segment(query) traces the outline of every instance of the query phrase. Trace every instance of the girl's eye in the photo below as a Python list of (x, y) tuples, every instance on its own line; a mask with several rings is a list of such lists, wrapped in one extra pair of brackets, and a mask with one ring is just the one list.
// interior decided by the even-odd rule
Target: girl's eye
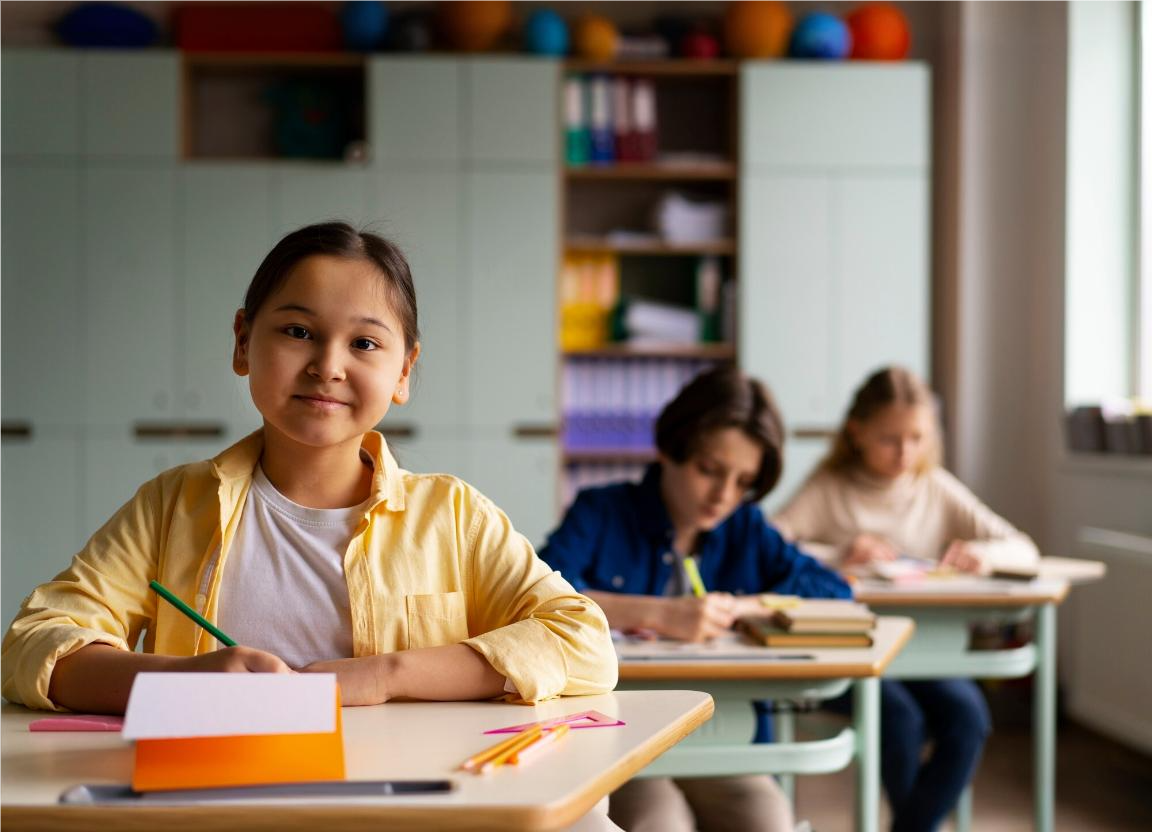
[(308, 330), (301, 326), (297, 325), (290, 325), (284, 329), (285, 334), (292, 338), (301, 340), (309, 338), (309, 334)]
[(357, 338), (352, 343), (353, 348), (364, 351), (370, 351), (378, 349), (378, 345), (370, 339), (366, 338)]

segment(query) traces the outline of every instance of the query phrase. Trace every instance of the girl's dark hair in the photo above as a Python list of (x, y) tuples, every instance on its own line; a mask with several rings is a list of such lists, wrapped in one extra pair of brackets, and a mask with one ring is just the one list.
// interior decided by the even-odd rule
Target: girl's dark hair
[(772, 395), (763, 383), (731, 366), (723, 366), (702, 373), (694, 378), (663, 410), (657, 420), (655, 438), (658, 450), (676, 463), (685, 462), (698, 451), (706, 436), (718, 430), (735, 427), (763, 448), (763, 458), (748, 500), (752, 503), (763, 498), (777, 483), (782, 472), (783, 422)]
[[(936, 398), (926, 383), (910, 370), (895, 365), (876, 370), (855, 392), (852, 402), (828, 454), (821, 463), (822, 468), (835, 472), (847, 471), (861, 465), (861, 454), (850, 434), (849, 422), (866, 423), (886, 408), (893, 405), (929, 407), (934, 415), (938, 412)], [(939, 465), (941, 457), (939, 430), (937, 425), (916, 472), (923, 473)]]
[(244, 301), (245, 318), (251, 322), (268, 297), (282, 286), (291, 270), (304, 259), (316, 255), (326, 255), (367, 261), (379, 270), (389, 291), (392, 307), (403, 329), (406, 351), (410, 352), (419, 340), (417, 302), (409, 264), (400, 248), (387, 239), (365, 231), (358, 231), (346, 223), (333, 221), (303, 227), (282, 238), (263, 260), (248, 287)]

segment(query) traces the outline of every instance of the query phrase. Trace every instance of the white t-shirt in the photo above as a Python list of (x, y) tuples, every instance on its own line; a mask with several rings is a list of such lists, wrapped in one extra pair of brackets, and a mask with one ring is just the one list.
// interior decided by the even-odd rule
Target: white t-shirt
[(349, 595), (344, 570), (344, 556), (366, 506), (335, 509), (317, 509), (300, 506), (278, 492), (258, 465), (239, 526), (224, 567), (218, 611), (218, 626), (239, 644), (276, 654), (292, 667), (300, 667), (315, 661), (352, 657), (353, 645)]

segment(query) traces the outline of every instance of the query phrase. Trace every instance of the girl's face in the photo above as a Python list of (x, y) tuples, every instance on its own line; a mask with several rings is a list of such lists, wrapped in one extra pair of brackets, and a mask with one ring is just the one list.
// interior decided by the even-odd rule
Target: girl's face
[(726, 519), (745, 501), (755, 484), (763, 459), (763, 448), (737, 427), (718, 429), (705, 436), (696, 453), (680, 464), (661, 454), (662, 472), (661, 490), (669, 515), (678, 530), (691, 528), (697, 531), (707, 531), (713, 529)]
[(419, 344), (407, 355), (402, 327), (389, 302), (388, 291), (376, 267), (367, 261), (317, 254), (298, 262), (278, 290), (269, 296), (250, 322), (239, 311), (235, 324), (236, 343), (233, 362), (236, 373), (249, 376), (252, 401), (263, 416), (266, 428), (302, 445), (319, 448), (348, 443), (359, 447), (362, 436), (382, 419), (393, 402), (402, 403), (407, 400), (410, 373), (419, 352)]
[(882, 409), (865, 421), (849, 420), (847, 427), (851, 439), (858, 451), (865, 469), (872, 475), (886, 479), (895, 479), (919, 468), (930, 446), (935, 431), (934, 416), (929, 406), (893, 404)]

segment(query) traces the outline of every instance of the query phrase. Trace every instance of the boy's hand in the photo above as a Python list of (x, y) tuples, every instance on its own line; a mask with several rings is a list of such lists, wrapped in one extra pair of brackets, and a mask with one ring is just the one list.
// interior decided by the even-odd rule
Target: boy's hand
[(877, 562), (892, 561), (897, 559), (898, 553), (889, 541), (881, 536), (862, 532), (853, 539), (845, 553), (843, 561), (844, 565), (862, 565)]
[(670, 637), (690, 642), (700, 642), (714, 638), (731, 628), (735, 620), (737, 609), (736, 599), (728, 593), (713, 592), (702, 597), (688, 596), (665, 600), (665, 612), (662, 633)]
[(175, 660), (174, 670), (185, 672), (243, 672), (266, 673), (289, 673), (293, 671), (283, 660), (271, 653), (244, 646), (236, 646), (221, 649), (213, 652)]
[(986, 572), (985, 560), (982, 554), (976, 548), (972, 546), (970, 541), (954, 540), (945, 551), (940, 560), (940, 565), (953, 568), (961, 572), (973, 574), (982, 574)]

